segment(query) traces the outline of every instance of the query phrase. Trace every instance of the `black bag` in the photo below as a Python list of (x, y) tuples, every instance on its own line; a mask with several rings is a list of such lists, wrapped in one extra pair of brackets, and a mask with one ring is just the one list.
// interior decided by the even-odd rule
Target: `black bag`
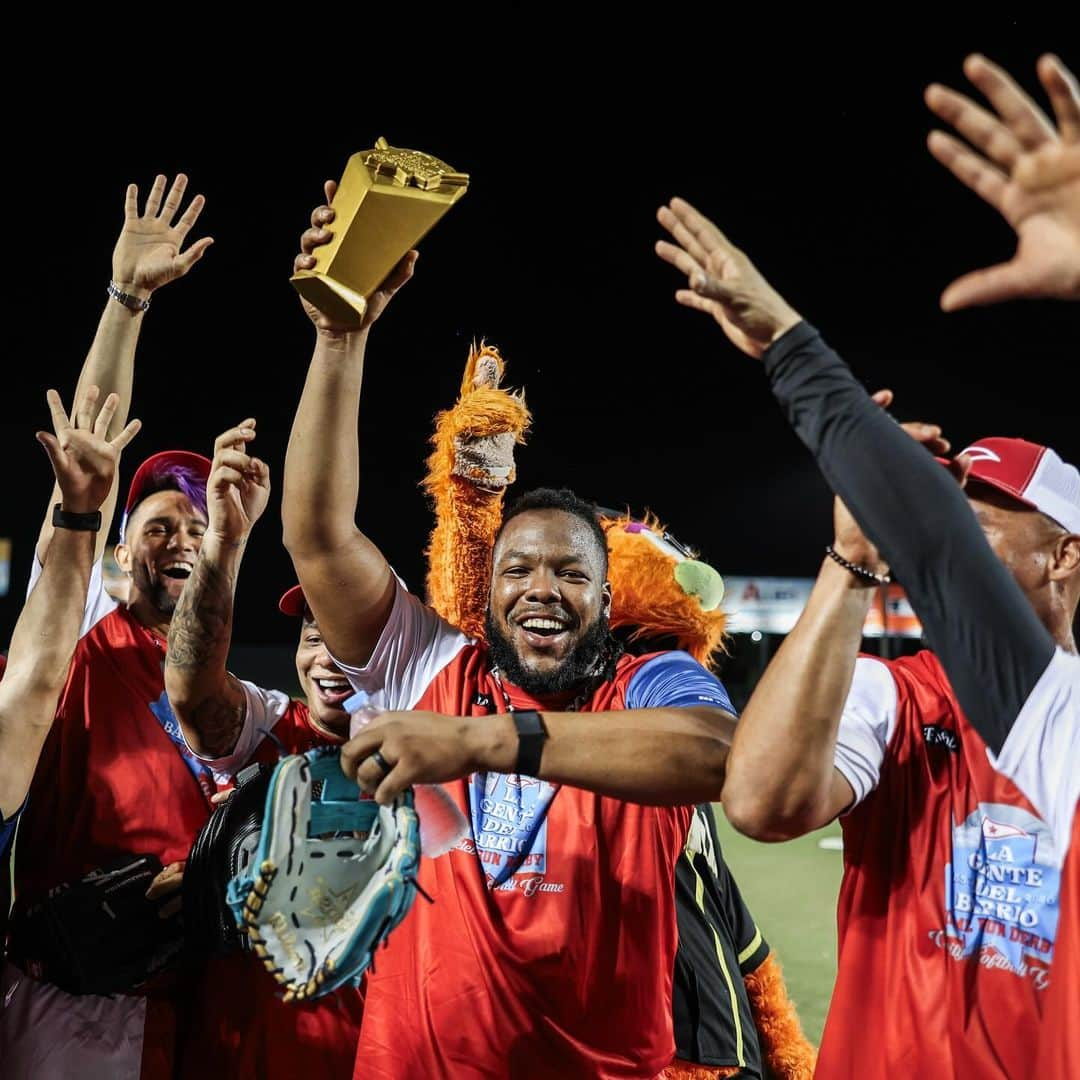
[(187, 861), (183, 885), (183, 909), (185, 933), (188, 946), (195, 953), (225, 953), (239, 949), (250, 951), (247, 935), (241, 932), (226, 901), (226, 891), (229, 881), (248, 865), (257, 848), (262, 826), (266, 795), (275, 766), (255, 763), (237, 773), (235, 790), (228, 800), (217, 806), (195, 841)]
[(76, 882), (59, 886), (11, 922), (11, 959), (34, 977), (53, 984), (69, 993), (107, 995), (133, 992), (172, 964), (184, 946), (180, 914), (162, 919), (160, 909), (170, 898), (152, 902), (144, 896), (154, 877), (164, 869), (156, 856), (127, 855), (94, 870)]

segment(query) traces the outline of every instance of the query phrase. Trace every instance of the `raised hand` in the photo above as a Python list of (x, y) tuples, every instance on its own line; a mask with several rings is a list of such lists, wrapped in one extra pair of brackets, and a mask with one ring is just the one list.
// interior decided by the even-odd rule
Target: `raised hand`
[[(333, 319), (305, 299), (301, 300), (304, 310), (318, 330), (333, 333), (342, 333), (365, 330), (378, 319), (394, 295), (412, 276), (418, 254), (414, 249), (404, 255), (382, 284), (367, 300), (367, 306), (363, 317), (357, 316), (356, 320), (348, 323)], [(294, 258), (294, 272), (313, 269), (316, 264), (315, 249), (330, 242), (334, 232), (328, 227), (334, 222), (335, 212), (330, 204), (337, 190), (337, 181), (328, 180), (323, 184), (327, 203), (315, 209), (311, 216), (311, 227), (301, 235), (301, 253)]]
[(925, 100), (930, 109), (967, 139), (971, 146), (942, 131), (932, 131), (927, 142), (933, 156), (1003, 216), (1017, 234), (1018, 246), (1010, 261), (971, 272), (950, 283), (941, 296), (941, 307), (947, 311), (1011, 299), (1042, 297), (1080, 300), (1080, 90), (1075, 77), (1056, 56), (1044, 55), (1037, 63), (1038, 76), (1050, 98), (1058, 129), (1005, 71), (979, 54), (966, 59), (964, 73), (989, 101), (994, 111), (989, 111), (962, 94), (935, 83), (926, 89)]
[(205, 198), (200, 194), (194, 197), (183, 214), (175, 222), (189, 179), (181, 172), (175, 179), (165, 196), (166, 177), (160, 174), (156, 177), (141, 215), (138, 204), (138, 188), (134, 183), (127, 187), (124, 225), (113, 253), (112, 278), (126, 292), (146, 298), (163, 285), (187, 274), (214, 241), (209, 237), (200, 238), (185, 250), (180, 251), (190, 231), (194, 226), (205, 204)]
[(744, 253), (733, 245), (715, 225), (683, 199), (676, 198), (658, 211), (658, 221), (672, 236), (676, 243), (657, 241), (655, 253), (687, 275), (689, 287), (676, 291), (676, 301), (712, 315), (734, 345), (752, 357), (760, 358), (769, 345), (801, 321), (801, 317), (769, 284)]
[(62, 508), (67, 512), (90, 513), (99, 510), (111, 491), (121, 452), (141, 429), (141, 421), (134, 419), (111, 440), (106, 438), (106, 432), (118, 406), (118, 396), (114, 393), (108, 396), (99, 411), (97, 406), (100, 389), (95, 385), (89, 387), (69, 420), (57, 390), (51, 389), (46, 394), (55, 434), (39, 431), (36, 436), (48, 455), (61, 493)]
[(249, 418), (220, 435), (215, 442), (213, 462), (207, 488), (209, 531), (228, 544), (237, 545), (244, 542), (267, 505), (270, 493), (269, 467), (259, 459), (248, 455), (247, 444), (255, 438), (255, 419)]

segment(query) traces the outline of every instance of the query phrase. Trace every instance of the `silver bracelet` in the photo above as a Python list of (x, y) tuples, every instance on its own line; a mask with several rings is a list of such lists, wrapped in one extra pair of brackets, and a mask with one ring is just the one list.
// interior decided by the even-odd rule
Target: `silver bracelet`
[(835, 551), (831, 545), (827, 545), (825, 551), (828, 556), (851, 573), (860, 580), (869, 584), (886, 585), (892, 582), (891, 573), (878, 574), (864, 567), (849, 561)]
[(138, 297), (134, 295), (122, 291), (116, 283), (110, 280), (107, 289), (108, 295), (129, 309), (136, 311), (147, 311), (150, 305), (150, 300)]

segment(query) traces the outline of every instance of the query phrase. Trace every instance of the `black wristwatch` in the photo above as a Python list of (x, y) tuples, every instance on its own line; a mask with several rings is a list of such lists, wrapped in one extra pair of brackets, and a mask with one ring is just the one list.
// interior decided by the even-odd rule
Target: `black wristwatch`
[(515, 773), (522, 776), (539, 777), (540, 768), (544, 744), (548, 736), (541, 714), (533, 709), (523, 711), (514, 711), (512, 715), (518, 735), (518, 751), (515, 766)]
[(99, 532), (103, 519), (100, 510), (88, 513), (79, 513), (62, 510), (62, 503), (56, 503), (53, 508), (52, 523), (54, 527), (78, 531)]

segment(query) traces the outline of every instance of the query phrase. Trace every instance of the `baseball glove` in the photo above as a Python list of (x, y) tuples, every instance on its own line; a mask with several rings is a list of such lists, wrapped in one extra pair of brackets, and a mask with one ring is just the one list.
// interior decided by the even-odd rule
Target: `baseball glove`
[(59, 887), (12, 922), (10, 957), (35, 978), (52, 983), (70, 994), (106, 995), (131, 993), (174, 964), (182, 950), (183, 934), (179, 915), (163, 919), (161, 902), (147, 900), (145, 892), (163, 866), (154, 855), (127, 855), (94, 870), (76, 882)]
[(375, 951), (408, 912), (417, 891), (416, 877), (420, 853), (419, 826), (410, 791), (385, 807), (359, 795), (355, 782), (345, 777), (340, 768), (338, 747), (318, 747), (304, 754), (285, 757), (276, 766), (266, 796), (261, 835), (254, 859), (229, 884), (227, 896), (238, 926), (248, 934), (253, 950), (283, 989), (286, 1003), (320, 997), (346, 984), (358, 984)]
[(238, 928), (231, 909), (226, 900), (226, 891), (231, 880), (249, 868), (256, 851), (261, 834), (266, 795), (275, 766), (255, 763), (237, 773), (235, 789), (227, 800), (217, 806), (197, 837), (186, 862), (183, 884), (183, 921), (188, 947), (196, 953), (221, 953), (250, 948), (248, 936)]

